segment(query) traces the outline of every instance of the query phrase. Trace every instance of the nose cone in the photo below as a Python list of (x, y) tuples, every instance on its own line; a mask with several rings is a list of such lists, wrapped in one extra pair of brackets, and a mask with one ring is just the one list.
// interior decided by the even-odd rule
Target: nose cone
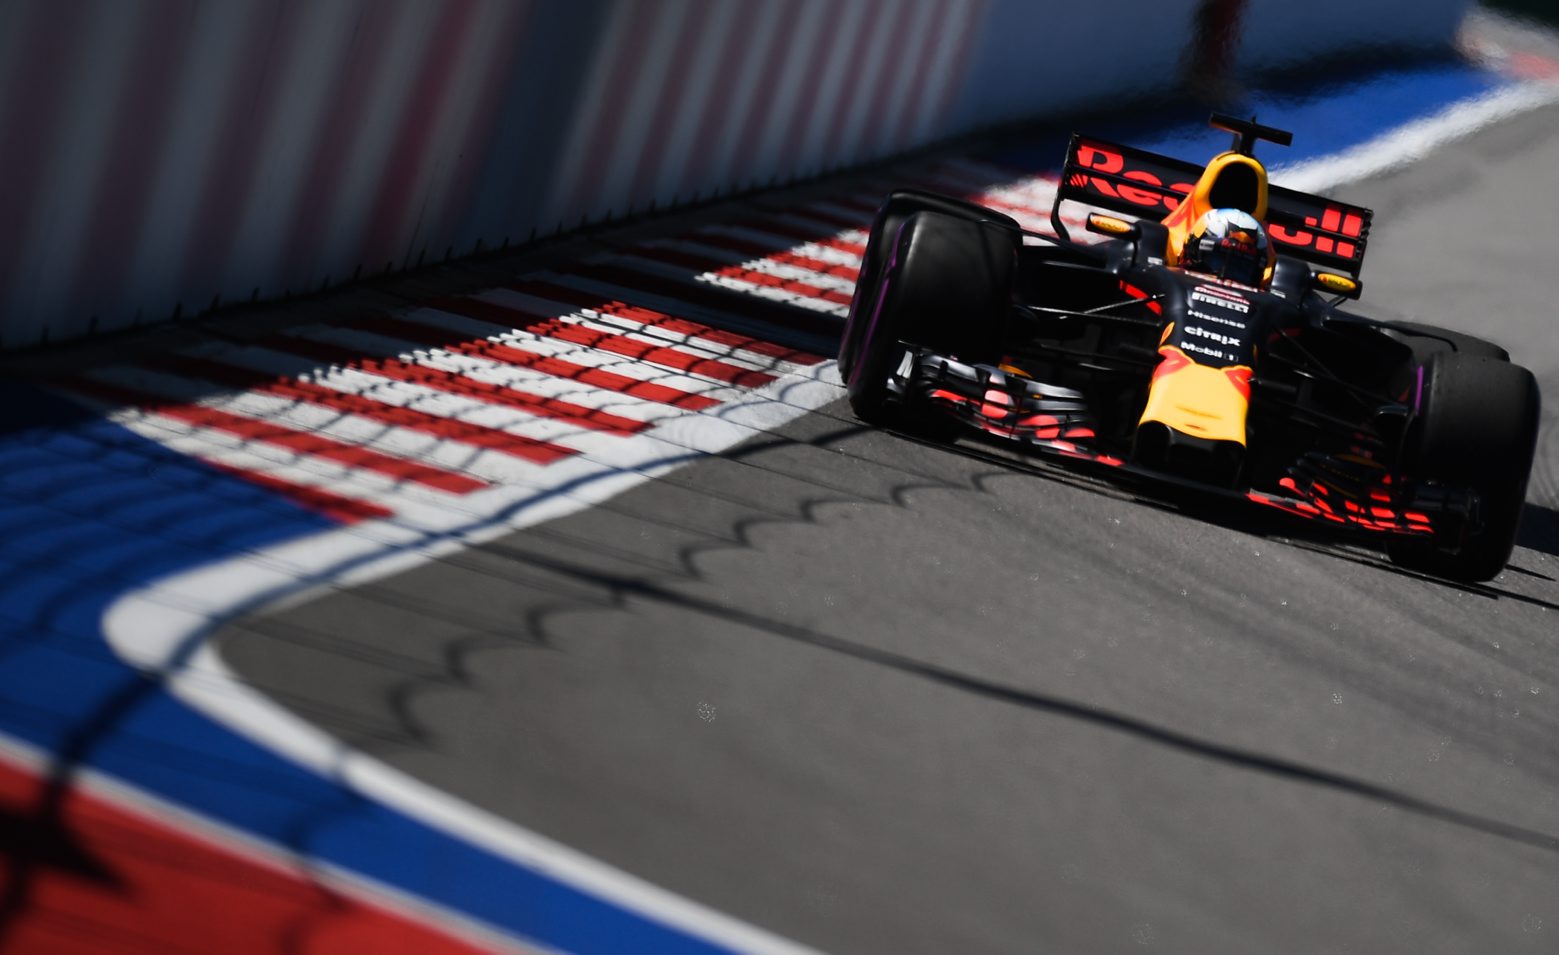
[(1185, 349), (1169, 343), (1159, 349), (1162, 359), (1153, 377), (1146, 406), (1139, 421), (1133, 457), (1141, 465), (1212, 483), (1233, 485), (1244, 459), (1251, 370), (1249, 366), (1216, 367), (1198, 362), (1190, 351), (1198, 346), (1187, 341)]

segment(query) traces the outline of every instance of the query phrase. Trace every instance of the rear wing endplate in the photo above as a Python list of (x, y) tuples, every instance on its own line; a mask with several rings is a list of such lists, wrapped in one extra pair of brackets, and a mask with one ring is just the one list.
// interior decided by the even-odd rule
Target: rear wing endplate
[[(1071, 139), (1051, 219), (1059, 235), (1067, 236), (1058, 214), (1061, 201), (1072, 200), (1145, 219), (1162, 220), (1192, 191), (1203, 171), (1202, 166), (1138, 149), (1075, 134)], [(1369, 209), (1271, 185), (1268, 196), (1267, 230), (1278, 251), (1357, 278), (1361, 270), (1373, 213)]]

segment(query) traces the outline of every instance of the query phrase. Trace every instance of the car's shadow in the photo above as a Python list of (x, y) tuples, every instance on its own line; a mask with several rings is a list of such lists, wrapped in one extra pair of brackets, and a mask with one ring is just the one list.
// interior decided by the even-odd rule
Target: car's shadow
[(1546, 556), (1559, 557), (1559, 511), (1546, 506), (1535, 504), (1529, 501), (1526, 505), (1522, 524), (1517, 540), (1518, 547), (1525, 548)]
[[(1559, 611), (1559, 603), (1499, 586), (1501, 582), (1475, 583), (1449, 580), (1403, 568), (1390, 561), (1381, 534), (1358, 531), (1343, 531), (1224, 494), (1199, 492), (1167, 487), (1105, 467), (1050, 457), (1017, 453), (1001, 445), (968, 438), (951, 445), (896, 431), (902, 438), (1113, 497), (1127, 497), (1137, 504), (1177, 513), (1195, 521), (1285, 543), (1339, 560), (1384, 571), (1397, 575), (1490, 598), (1503, 598)], [(1554, 582), (1557, 576), (1523, 558), (1522, 549), (1546, 557), (1559, 557), (1559, 510), (1528, 501), (1517, 541), (1518, 550), (1503, 574)]]
[[(483, 551), (601, 593), (597, 606), (622, 608), (637, 604), (659, 605), (883, 669), (976, 698), (1082, 724), (1215, 764), (1365, 800), (1370, 803), (1548, 852), (1559, 852), (1559, 835), (1463, 809), (1416, 794), (1411, 789), (1337, 771), (1321, 763), (1307, 762), (1188, 731), (1138, 715), (1128, 706), (1114, 708), (1037, 689), (1013, 673), (1000, 677), (891, 649), (859, 634), (831, 631), (826, 612), (802, 623), (787, 613), (730, 602), (720, 588), (689, 589), (683, 583), (703, 580), (713, 554), (756, 547), (754, 529), (770, 524), (816, 523), (819, 508), (844, 501), (865, 502), (832, 486), (815, 485), (819, 496), (807, 500), (798, 511), (749, 510), (716, 537), (678, 545), (677, 574), (615, 570), (588, 559), (577, 559), (532, 528), (519, 536), (481, 545)], [(907, 440), (994, 466), (1001, 473), (1027, 473), (1106, 496), (1172, 511), (1247, 533), (1257, 534), (1416, 577), (1351, 546), (1339, 548), (1333, 534), (1320, 533), (1311, 525), (1255, 505), (1211, 509), (1209, 503), (1147, 495), (1146, 489), (1128, 488), (1095, 469), (1018, 456), (976, 443), (943, 444), (900, 433)], [(840, 455), (851, 439), (873, 429), (839, 417), (836, 425), (805, 436), (773, 434), (720, 453), (720, 459), (766, 470), (769, 457), (805, 447)], [(578, 604), (541, 607), (531, 619), (535, 632), (574, 625)], [(904, 492), (917, 487), (949, 489), (968, 484), (941, 484), (933, 477), (900, 471), (904, 479), (891, 494), (891, 503), (904, 507)], [(1465, 588), (1497, 598), (1531, 599), (1492, 588)], [(651, 501), (624, 496), (613, 505), (631, 510)], [(794, 473), (789, 466), (774, 473)], [(1543, 520), (1554, 515), (1544, 507)], [(544, 638), (536, 646), (553, 646)]]

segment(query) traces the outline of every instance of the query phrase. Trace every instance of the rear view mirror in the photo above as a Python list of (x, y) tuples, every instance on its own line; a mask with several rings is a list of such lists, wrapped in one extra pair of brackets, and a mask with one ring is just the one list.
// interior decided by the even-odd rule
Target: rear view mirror
[(1088, 215), (1086, 225), (1088, 231), (1100, 234), (1122, 237), (1128, 237), (1137, 235), (1137, 223), (1095, 212)]
[(1357, 279), (1334, 273), (1320, 271), (1312, 273), (1312, 281), (1315, 286), (1323, 290), (1349, 298), (1357, 299), (1363, 290), (1361, 284)]

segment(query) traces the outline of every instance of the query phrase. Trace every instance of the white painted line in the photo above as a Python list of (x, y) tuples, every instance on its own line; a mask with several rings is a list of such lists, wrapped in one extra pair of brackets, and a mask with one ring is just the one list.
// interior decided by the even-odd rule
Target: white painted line
[[(277, 424), (298, 431), (310, 432), (340, 443), (354, 445), (416, 464), (427, 465), (497, 483), (540, 483), (545, 465), (445, 437), (394, 425), (342, 411), (281, 396), (247, 392), (211, 395), (211, 388), (200, 383), (142, 369), (121, 366), (92, 373), (92, 379), (131, 386), (169, 396), (195, 404), (261, 422)], [(128, 409), (122, 414), (131, 416), (147, 413)]]
[[(783, 280), (801, 282), (821, 289), (849, 294), (853, 292), (855, 279), (788, 262), (777, 261), (779, 256), (805, 256), (803, 252), (794, 249), (778, 250), (769, 257), (751, 257), (749, 253), (719, 246), (715, 240), (703, 236), (689, 240), (663, 240), (655, 243), (653, 247), (676, 251), (692, 257), (710, 260), (707, 264), (721, 268), (732, 268), (772, 275)], [(845, 268), (857, 268), (853, 263), (832, 262), (820, 259), (823, 264)], [(835, 257), (849, 255), (835, 251)], [(860, 257), (848, 256), (858, 262)], [(827, 247), (812, 245), (819, 249)]]
[(1273, 168), (1270, 176), (1275, 183), (1305, 192), (1323, 192), (1339, 185), (1364, 179), (1418, 161), (1443, 144), (1465, 137), (1491, 124), (1559, 101), (1559, 83), (1532, 82), (1497, 90), (1486, 95), (1458, 103), (1439, 113), (1394, 129), (1372, 140), (1334, 155)]
[(542, 357), (554, 358), (585, 367), (607, 371), (640, 381), (664, 385), (690, 394), (718, 397), (727, 386), (633, 360), (622, 355), (598, 350), (520, 329), (495, 333), (494, 325), (451, 313), (423, 307), (405, 316), (419, 323), (448, 328), (463, 336), (462, 341), (476, 342), (487, 341), (515, 348)]
[[(527, 293), (506, 289), (494, 289), (480, 294), (477, 298), (497, 304), (523, 307), (530, 301), (547, 304), (558, 322), (608, 334), (616, 335), (637, 343), (670, 349), (688, 357), (715, 360), (740, 368), (780, 376), (797, 373), (810, 366), (723, 343), (696, 332), (681, 332), (625, 315), (626, 309), (596, 308), (579, 308), (547, 299), (543, 293)], [(678, 316), (668, 315), (667, 319), (678, 320)]]
[(696, 280), (759, 297), (792, 305), (812, 311), (833, 315), (844, 319), (848, 313), (848, 306), (786, 289), (764, 285), (728, 275), (720, 275), (711, 272), (698, 275)]
[(825, 291), (831, 291), (848, 295), (853, 293), (855, 285), (854, 280), (789, 263), (777, 262), (770, 259), (753, 259), (740, 263), (740, 267), (749, 271), (773, 276), (783, 280), (803, 283)]
[(638, 421), (651, 422), (678, 413), (675, 408), (645, 399), (630, 396), (516, 365), (441, 351), (395, 351), (386, 347), (380, 336), (350, 329), (335, 330), (316, 328), (297, 330), (293, 335), (300, 339), (319, 341), (357, 350), (367, 359), (395, 360), (435, 375), (458, 375), (473, 381), (528, 393), (539, 397), (572, 403), (587, 409), (606, 412)]
[(459, 495), (326, 459), (292, 451), (285, 447), (256, 441), (218, 429), (203, 427), (154, 413), (118, 412), (109, 415), (108, 419), (172, 450), (224, 467), (274, 477), (304, 487), (314, 487), (349, 498), (378, 504), (398, 510), (417, 501), (458, 507)]
[[(118, 600), (103, 617), (106, 638), (117, 654), (137, 668), (163, 675), (174, 694), (211, 718), (358, 793), (487, 850), (636, 913), (738, 951), (761, 953), (801, 953), (809, 949), (665, 890), (451, 796), (340, 743), (247, 686), (202, 642), (225, 621), (263, 605), (299, 601), (323, 590), (380, 578), (474, 543), (587, 508), (687, 461), (686, 451), (667, 458), (664, 443), (626, 441), (640, 456), (617, 466), (571, 459), (548, 473), (554, 487), (569, 486), (567, 495), (512, 487), (482, 492), (485, 518), (445, 511), (442, 524), (421, 535), (397, 522), (366, 522), (354, 526), (379, 525), (402, 542), (393, 548), (359, 534), (333, 530), (167, 578)], [(721, 409), (719, 415), (693, 415), (661, 425), (667, 439), (707, 453), (737, 444), (758, 428), (771, 428), (841, 397), (835, 366), (830, 362), (809, 369), (812, 378), (784, 378)]]
[[(753, 392), (749, 388), (712, 384), (708, 381), (604, 352), (523, 331), (481, 337), (481, 332), (491, 332), (494, 326), (450, 313), (422, 309), (410, 314), (422, 324), (448, 328), (457, 335), (466, 334), (474, 342), (489, 341), (543, 357), (553, 357), (586, 367), (610, 372), (645, 383), (660, 385), (721, 403), (751, 398)], [(452, 355), (441, 350), (421, 351), (412, 343), (368, 332), (315, 328), (309, 330), (309, 335), (340, 342), (360, 341), (357, 336), (369, 336), (382, 344), (373, 344), (374, 351), (398, 350), (424, 361), (440, 361), (447, 357), (460, 360), (489, 361), (465, 355)], [(784, 374), (808, 381), (816, 379), (819, 365), (790, 367)], [(600, 401), (604, 407), (611, 408), (611, 400), (638, 401), (613, 391), (601, 389)], [(490, 361), (497, 375), (505, 368), (523, 372), (499, 361)], [(676, 408), (655, 403), (671, 412), (666, 418), (682, 415)], [(557, 379), (581, 388), (591, 387), (563, 378)], [(711, 408), (698, 414), (717, 414), (720, 408)], [(571, 395), (569, 400), (584, 400)]]
[[(551, 442), (585, 435), (626, 436), (627, 432), (589, 428), (575, 418), (550, 416), (522, 407), (498, 403), (420, 383), (400, 380), (357, 368), (321, 367), (311, 362), (301, 367), (294, 355), (261, 347), (240, 347), (211, 352), (208, 357), (235, 366), (288, 377), (323, 388), (340, 395), (366, 399), (390, 409), (405, 409), (457, 423), (502, 430), (515, 436)], [(260, 392), (261, 396), (291, 402), (313, 403), (309, 398), (296, 399), (286, 395), (270, 395)], [(146, 380), (182, 381), (149, 372)], [(559, 379), (552, 379), (547, 387), (562, 392)], [(676, 413), (676, 409), (666, 408), (662, 418)], [(334, 414), (348, 413), (323, 405)], [(189, 391), (196, 394), (201, 388), (191, 385)], [(586, 386), (573, 385), (582, 392)]]
[(795, 254), (820, 261), (832, 265), (845, 266), (858, 269), (863, 259), (860, 255), (852, 253), (833, 247), (809, 242), (805, 242), (786, 250)]

